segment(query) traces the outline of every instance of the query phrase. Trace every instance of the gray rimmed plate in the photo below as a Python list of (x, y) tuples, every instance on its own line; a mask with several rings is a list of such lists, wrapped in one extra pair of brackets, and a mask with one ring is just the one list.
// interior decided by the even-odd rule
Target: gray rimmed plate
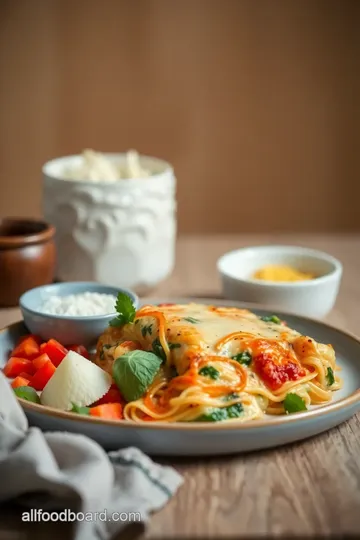
[[(84, 434), (95, 440), (108, 450), (129, 446), (135, 446), (152, 455), (195, 456), (215, 455), (244, 452), (277, 446), (307, 438), (325, 431), (349, 419), (360, 407), (360, 341), (355, 337), (322, 322), (278, 311), (278, 315), (287, 321), (290, 326), (320, 342), (333, 344), (335, 350), (338, 364), (342, 367), (343, 388), (334, 394), (333, 401), (329, 404), (310, 408), (309, 412), (277, 417), (268, 417), (264, 420), (254, 421), (242, 424), (235, 421), (228, 423), (190, 423), (186, 424), (154, 423), (137, 424), (132, 422), (104, 420), (65, 412), (24, 401), (19, 400), (28, 418), (30, 424), (45, 430), (60, 430)], [(271, 310), (250, 304), (213, 299), (175, 298), (155, 298), (146, 300), (141, 303), (157, 303), (166, 302), (185, 303), (198, 301), (199, 303), (247, 308), (260, 315), (270, 314)], [(4, 365), (11, 350), (20, 336), (28, 332), (22, 323), (15, 323), (0, 332), (0, 368)]]

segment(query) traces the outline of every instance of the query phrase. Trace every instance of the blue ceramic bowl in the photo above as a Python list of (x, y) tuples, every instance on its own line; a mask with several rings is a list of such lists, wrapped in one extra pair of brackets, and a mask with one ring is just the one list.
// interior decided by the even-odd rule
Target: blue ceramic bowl
[(78, 344), (82, 344), (89, 348), (94, 347), (100, 334), (108, 327), (109, 323), (116, 315), (114, 307), (114, 312), (106, 315), (84, 316), (77, 316), (55, 315), (41, 312), (41, 306), (44, 301), (51, 296), (65, 296), (87, 292), (92, 292), (110, 294), (116, 297), (119, 292), (127, 294), (132, 300), (137, 309), (139, 301), (136, 294), (129, 290), (104, 285), (94, 282), (65, 282), (34, 288), (28, 291), (21, 296), (19, 302), (25, 325), (31, 333), (38, 335), (45, 340), (53, 338), (65, 345)]

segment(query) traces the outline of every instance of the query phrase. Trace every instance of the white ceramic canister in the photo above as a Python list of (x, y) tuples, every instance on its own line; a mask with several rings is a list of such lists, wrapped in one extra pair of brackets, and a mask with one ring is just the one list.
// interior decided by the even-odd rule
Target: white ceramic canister
[[(43, 168), (43, 210), (45, 218), (56, 227), (57, 265), (57, 278), (63, 281), (96, 281), (113, 286), (131, 288), (139, 294), (144, 294), (168, 276), (173, 269), (175, 260), (176, 222), (176, 180), (172, 167), (167, 163), (156, 158), (141, 156), (140, 163), (143, 168), (151, 171), (152, 175), (146, 178), (122, 179), (115, 182), (89, 182), (64, 178), (64, 171), (80, 164), (82, 156), (67, 156), (47, 162)], [(108, 159), (120, 164), (126, 159), (126, 154), (105, 154)]]

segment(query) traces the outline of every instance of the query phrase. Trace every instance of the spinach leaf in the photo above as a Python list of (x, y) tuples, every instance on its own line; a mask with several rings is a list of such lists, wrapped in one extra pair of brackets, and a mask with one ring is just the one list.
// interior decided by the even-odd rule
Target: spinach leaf
[(276, 324), (280, 324), (281, 322), (280, 318), (277, 316), (273, 314), (274, 315), (264, 316), (260, 317), (260, 319), (266, 322), (271, 322)]
[(157, 356), (163, 361), (166, 361), (166, 354), (161, 344), (159, 337), (158, 337), (153, 341), (152, 345), (153, 353)]
[(74, 403), (72, 403), (72, 409), (69, 411), (72, 412), (84, 415), (89, 415), (89, 407), (87, 407), (79, 406)]
[(150, 325), (144, 325), (141, 330), (141, 333), (144, 338), (145, 338), (147, 334), (151, 335), (152, 333), (152, 328), (153, 324), (148, 324)]
[(237, 361), (241, 364), (248, 366), (251, 364), (252, 358), (251, 354), (247, 351), (242, 351), (231, 358)]
[(113, 365), (113, 377), (115, 382), (126, 401), (133, 401), (139, 399), (146, 391), (153, 381), (162, 363), (160, 358), (153, 353), (140, 350), (135, 350), (127, 353), (116, 359)]
[(40, 403), (40, 399), (35, 389), (29, 386), (20, 386), (14, 389), (14, 391), (17, 397), (21, 398), (34, 403)]
[(301, 411), (307, 410), (305, 402), (303, 398), (294, 393), (288, 393), (285, 398), (283, 404), (284, 402), (284, 408), (287, 414), (288, 413), (295, 413)]
[(203, 376), (206, 376), (214, 380), (218, 379), (220, 375), (219, 371), (215, 368), (212, 366), (204, 366), (199, 370), (199, 374)]
[(116, 305), (115, 303), (115, 308), (118, 314), (117, 317), (111, 320), (110, 323), (111, 326), (121, 326), (127, 323), (130, 323), (134, 321), (136, 311), (132, 301), (130, 297), (126, 293), (119, 292), (117, 296)]
[(213, 422), (222, 421), (234, 418), (240, 417), (244, 410), (242, 403), (237, 403), (228, 407), (220, 408), (214, 408), (210, 410), (206, 413), (197, 418), (196, 421), (201, 422)]
[(328, 386), (332, 386), (334, 384), (335, 380), (335, 378), (333, 370), (331, 367), (328, 367), (327, 372), (326, 378), (327, 380), (327, 384)]

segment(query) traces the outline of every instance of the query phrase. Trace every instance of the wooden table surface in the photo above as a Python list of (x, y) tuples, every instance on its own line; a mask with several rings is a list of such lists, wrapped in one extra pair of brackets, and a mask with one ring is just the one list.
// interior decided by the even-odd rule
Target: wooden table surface
[[(257, 452), (246, 455), (201, 459), (162, 459), (158, 461), (175, 466), (184, 476), (184, 484), (170, 503), (152, 517), (145, 534), (145, 539), (180, 537), (246, 537), (250, 536), (285, 537), (296, 535), (307, 538), (319, 535), (353, 535), (360, 539), (360, 414), (342, 425), (314, 438), (277, 449)], [(340, 259), (344, 265), (344, 277), (335, 310), (327, 320), (360, 336), (360, 235), (287, 235), (269, 235), (258, 236), (237, 236), (185, 237), (178, 240), (176, 268), (172, 276), (157, 289), (156, 295), (219, 297), (221, 292), (216, 270), (216, 260), (223, 252), (243, 246), (276, 243), (302, 245), (324, 250)], [(0, 310), (0, 326), (19, 319), (18, 309)], [(20, 538), (12, 532), (12, 538)]]

